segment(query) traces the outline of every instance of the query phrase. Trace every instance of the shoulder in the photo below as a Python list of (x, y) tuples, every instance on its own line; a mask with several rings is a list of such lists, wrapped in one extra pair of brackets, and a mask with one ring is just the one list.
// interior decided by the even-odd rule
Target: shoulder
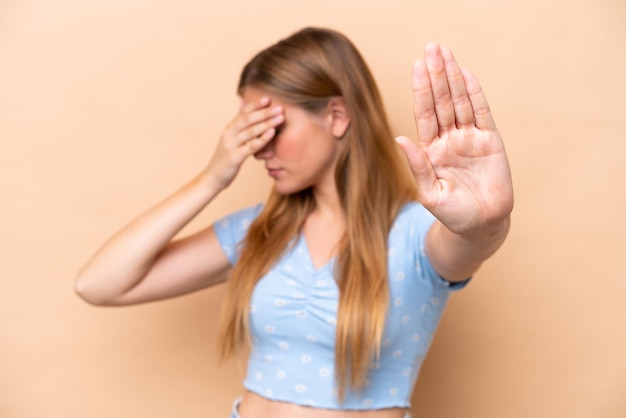
[(232, 229), (236, 230), (238, 229), (247, 230), (250, 224), (259, 214), (263, 208), (263, 204), (257, 204), (243, 208), (231, 213), (217, 220), (214, 224), (215, 229)]
[(261, 203), (256, 205), (247, 207), (234, 212), (219, 219), (213, 225), (213, 229), (221, 247), (229, 260), (232, 265), (237, 261), (239, 254), (239, 246), (245, 237), (251, 224), (259, 214), (264, 207)]
[(463, 288), (469, 280), (455, 283), (448, 282), (437, 273), (426, 250), (426, 236), (437, 219), (419, 202), (413, 201), (404, 205), (399, 212), (391, 228), (388, 245), (390, 250), (389, 263), (391, 270), (390, 277), (396, 277), (397, 273), (394, 269), (403, 269), (401, 278), (407, 276), (409, 271), (416, 276), (421, 284), (430, 284), (440, 289), (457, 290)]
[(404, 205), (398, 213), (390, 229), (388, 240), (388, 245), (390, 256), (389, 262), (397, 263), (404, 259), (413, 263), (418, 262), (418, 259), (426, 259), (425, 251), (426, 237), (435, 219), (419, 202), (412, 201)]
[(434, 216), (418, 202), (412, 201), (405, 204), (399, 211), (391, 226), (388, 239), (388, 247), (396, 251), (402, 250), (405, 255), (415, 256), (423, 253), (427, 234), (435, 220)]
[(428, 230), (436, 218), (420, 203), (416, 201), (409, 201), (399, 211), (392, 225), (392, 231), (397, 230), (400, 228), (405, 228), (409, 226), (418, 227)]

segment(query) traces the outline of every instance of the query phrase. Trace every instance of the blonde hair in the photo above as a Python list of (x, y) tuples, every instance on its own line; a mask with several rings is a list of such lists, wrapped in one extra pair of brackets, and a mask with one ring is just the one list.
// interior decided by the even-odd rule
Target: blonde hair
[[(413, 179), (409, 174), (405, 160), (396, 147), (377, 86), (365, 62), (355, 47), (344, 35), (328, 29), (305, 28), (257, 54), (244, 68), (240, 78), (239, 93), (248, 85), (261, 88), (314, 114), (324, 109), (330, 98), (340, 96), (344, 98), (351, 121), (344, 138), (346, 142), (336, 168), (335, 179), (347, 225), (335, 263), (339, 295), (335, 353), (335, 378), (342, 400), (347, 386), (356, 391), (365, 385), (370, 364), (379, 357), (389, 297), (387, 270), (387, 241), (392, 222), (403, 204), (417, 198)], [(273, 190), (263, 210), (250, 227), (241, 249), (240, 259), (232, 271), (222, 312), (221, 345), (222, 356), (228, 356), (249, 341), (248, 321), (250, 297), (256, 284), (286, 250), (293, 237), (299, 233), (307, 217), (316, 206), (310, 188), (291, 195), (280, 195)]]

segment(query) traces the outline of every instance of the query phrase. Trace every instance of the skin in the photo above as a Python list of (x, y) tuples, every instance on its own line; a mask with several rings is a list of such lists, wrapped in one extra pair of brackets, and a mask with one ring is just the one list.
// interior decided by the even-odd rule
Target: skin
[[(342, 144), (341, 137), (347, 128), (349, 121), (341, 98), (333, 98), (324, 111), (320, 115), (310, 113), (298, 107), (285, 102), (273, 96), (270, 103), (282, 107), (285, 117), (285, 122), (279, 126), (279, 130), (268, 144), (254, 154), (255, 158), (264, 162), (269, 175), (274, 179), (276, 191), (281, 194), (291, 194), (312, 186), (316, 192), (321, 189), (334, 188), (334, 171)], [(258, 102), (269, 95), (264, 90), (248, 86), (243, 93), (243, 102), (250, 103)]]
[[(335, 254), (336, 247), (345, 230), (345, 221), (339, 200), (334, 177), (335, 169), (340, 152), (344, 145), (342, 138), (348, 128), (350, 121), (342, 98), (332, 98), (321, 115), (313, 115), (297, 107), (284, 102), (277, 98), (272, 98), (272, 103), (278, 104), (284, 109), (286, 122), (280, 126), (280, 132), (260, 151), (254, 154), (255, 158), (264, 162), (270, 176), (274, 178), (276, 192), (284, 194), (292, 193), (311, 187), (317, 204), (316, 210), (305, 221), (303, 233), (315, 267), (319, 268), (327, 263)], [(254, 102), (267, 95), (263, 90), (249, 87), (244, 90), (243, 99), (247, 102)]]
[(422, 204), (439, 220), (428, 234), (426, 250), (437, 272), (450, 281), (463, 280), (475, 272), (484, 260), (490, 257), (502, 244), (508, 233), (514, 200), (510, 169), (502, 139), (496, 127), (485, 96), (477, 80), (468, 69), (460, 69), (450, 50), (429, 42), (425, 52), (426, 60), (415, 62), (413, 74), (414, 113), (418, 138), (417, 145), (404, 136), (396, 139), (405, 153), (419, 189)]
[[(230, 266), (211, 226), (186, 238), (174, 240), (174, 236), (234, 180), (243, 162), (252, 155), (264, 162), (280, 193), (292, 193), (305, 187), (312, 187), (317, 208), (305, 222), (303, 232), (316, 267), (325, 264), (334, 254), (334, 247), (346, 228), (332, 175), (342, 143), (341, 138), (351, 121), (341, 98), (332, 99), (321, 114), (311, 115), (259, 89), (245, 88), (242, 107), (225, 129), (210, 162), (198, 175), (176, 192), (134, 220), (109, 239), (92, 257), (79, 272), (75, 287), (78, 294), (89, 303), (104, 306), (137, 304), (181, 295), (223, 282), (229, 273)], [(477, 81), (469, 71), (460, 69), (450, 51), (430, 42), (425, 48), (425, 60), (415, 62), (413, 73), (414, 112), (418, 139), (416, 143), (403, 136), (396, 139), (414, 174), (423, 204), (438, 219), (427, 235), (426, 250), (436, 271), (450, 281), (462, 280), (473, 274), (500, 246), (508, 233), (513, 202), (513, 194), (510, 171), (502, 140), (496, 128), (485, 97)], [(400, 418), (404, 411), (398, 408), (372, 411), (338, 411), (317, 409), (268, 400), (246, 391), (239, 411), (244, 418)]]

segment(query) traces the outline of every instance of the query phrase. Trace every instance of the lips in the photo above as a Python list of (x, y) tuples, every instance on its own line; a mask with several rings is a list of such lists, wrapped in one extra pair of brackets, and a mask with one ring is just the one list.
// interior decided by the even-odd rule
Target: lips
[(267, 167), (267, 169), (269, 176), (273, 177), (277, 177), (282, 170), (279, 168), (277, 168)]

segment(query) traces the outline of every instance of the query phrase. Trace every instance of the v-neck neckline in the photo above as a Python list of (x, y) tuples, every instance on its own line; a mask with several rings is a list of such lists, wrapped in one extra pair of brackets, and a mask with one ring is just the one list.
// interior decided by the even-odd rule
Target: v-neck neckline
[(336, 256), (332, 256), (330, 259), (320, 266), (316, 267), (309, 247), (304, 233), (302, 230), (300, 233), (300, 244), (302, 247), (308, 263), (313, 272), (316, 273), (326, 270), (331, 267), (334, 263)]

